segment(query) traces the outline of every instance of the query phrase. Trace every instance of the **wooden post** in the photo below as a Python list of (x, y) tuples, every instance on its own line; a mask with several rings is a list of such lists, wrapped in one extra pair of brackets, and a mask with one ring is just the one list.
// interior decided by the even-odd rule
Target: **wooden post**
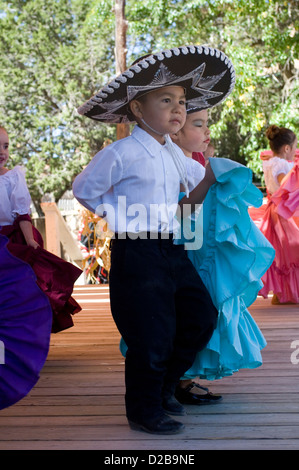
[[(116, 71), (117, 76), (126, 70), (126, 55), (127, 51), (126, 46), (126, 33), (128, 24), (125, 18), (125, 0), (115, 0), (115, 49)], [(123, 123), (117, 125), (117, 140), (118, 140), (127, 136), (130, 134), (129, 124)]]
[(83, 257), (80, 249), (70, 232), (67, 225), (58, 208), (56, 203), (40, 203), (41, 207), (45, 215), (46, 243), (46, 249), (53, 254), (61, 258), (61, 244), (70, 261), (81, 267)]
[(59, 257), (61, 256), (61, 251), (59, 233), (59, 220), (56, 205), (56, 203), (40, 203), (45, 216), (46, 243), (46, 250)]

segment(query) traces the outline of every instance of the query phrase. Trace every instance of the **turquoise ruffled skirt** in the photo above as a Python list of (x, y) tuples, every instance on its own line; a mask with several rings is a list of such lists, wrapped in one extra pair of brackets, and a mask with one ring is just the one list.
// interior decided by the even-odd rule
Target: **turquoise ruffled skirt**
[[(272, 246), (252, 221), (248, 213), (248, 206), (259, 207), (262, 203), (262, 194), (252, 183), (252, 173), (250, 169), (230, 160), (214, 158), (209, 160), (217, 180), (206, 196), (202, 209), (201, 222), (189, 221), (182, 231), (184, 235), (176, 243), (188, 242), (188, 255), (208, 290), (219, 313), (217, 326), (206, 348), (198, 353), (192, 366), (181, 379), (192, 379), (196, 377), (209, 380), (219, 379), (232, 374), (242, 368), (256, 368), (262, 364), (261, 350), (266, 346), (266, 341), (258, 326), (247, 309), (254, 301), (263, 285), (261, 278), (273, 261), (275, 252)], [(189, 226), (197, 240), (202, 237), (202, 246), (194, 251), (190, 243), (191, 233), (187, 235)]]

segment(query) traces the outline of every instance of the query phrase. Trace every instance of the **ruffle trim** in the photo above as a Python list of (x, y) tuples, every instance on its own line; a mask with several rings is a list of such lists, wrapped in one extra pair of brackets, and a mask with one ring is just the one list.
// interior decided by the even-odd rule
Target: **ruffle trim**
[(267, 299), (269, 291), (273, 291), (278, 296), (280, 303), (292, 302), (293, 303), (299, 303), (299, 264), (293, 264), (289, 266), (283, 266), (279, 268), (274, 262), (269, 270), (268, 270), (263, 278), (263, 287), (260, 292), (260, 295)]
[(252, 183), (252, 172), (247, 168), (225, 159), (210, 159), (217, 181), (210, 190), (203, 205), (203, 247), (198, 250), (188, 250), (188, 255), (206, 286), (219, 313), (217, 328), (206, 348), (197, 355), (195, 362), (182, 379), (199, 377), (211, 380), (229, 375), (242, 368), (257, 368), (262, 362), (260, 351), (267, 344), (256, 323), (246, 308), (253, 303), (262, 285), (261, 278), (273, 261), (275, 252), (272, 246), (252, 221), (248, 213), (248, 206), (259, 207), (262, 203), (262, 194)]
[[(202, 351), (198, 353), (192, 366), (183, 377), (183, 379), (192, 379), (196, 377), (208, 380), (214, 380), (233, 375), (236, 372), (242, 368), (254, 368), (259, 367), (262, 363), (262, 359), (261, 350), (266, 346), (266, 342), (257, 325), (241, 299), (236, 298), (226, 303), (219, 315), (218, 325), (207, 347)], [(228, 313), (228, 309), (234, 312), (239, 311), (239, 317), (237, 322), (231, 321), (227, 324), (225, 317)], [(240, 305), (234, 305), (236, 303)]]
[(286, 219), (299, 216), (299, 160), (296, 160), (293, 168), (288, 175), (286, 179), (277, 191), (272, 195), (271, 199), (277, 207), (276, 210), (278, 214)]
[(296, 163), (286, 179), (283, 182), (281, 186), (272, 196), (268, 204), (260, 227), (262, 231), (267, 238), (273, 245), (276, 251), (275, 259), (273, 263), (262, 279), (264, 285), (260, 293), (266, 299), (270, 290), (278, 296), (280, 303), (299, 303), (299, 219), (295, 219), (299, 212), (299, 160)]

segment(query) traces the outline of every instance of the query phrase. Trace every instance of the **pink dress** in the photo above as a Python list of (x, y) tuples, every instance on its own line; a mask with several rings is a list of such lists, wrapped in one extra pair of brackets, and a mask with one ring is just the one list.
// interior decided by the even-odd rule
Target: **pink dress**
[[(267, 194), (267, 199), (263, 205), (257, 208), (255, 207), (249, 207), (248, 212), (251, 218), (254, 222), (258, 228), (260, 228), (268, 203), (270, 199), (270, 194), (272, 194), (279, 188), (279, 184), (276, 177), (279, 173), (287, 173), (291, 170), (293, 166), (293, 162), (288, 161), (275, 157), (271, 159), (273, 156), (272, 150), (265, 150), (260, 152), (260, 157), (263, 162), (263, 167), (265, 174), (265, 178)], [(298, 156), (299, 158), (299, 151)]]
[(276, 252), (274, 261), (261, 280), (265, 283), (260, 293), (266, 298), (270, 290), (278, 296), (280, 303), (292, 302), (293, 303), (299, 303), (299, 222), (299, 159), (297, 159), (291, 170), (284, 179), (281, 185), (271, 196), (260, 225), (260, 229), (273, 246)]

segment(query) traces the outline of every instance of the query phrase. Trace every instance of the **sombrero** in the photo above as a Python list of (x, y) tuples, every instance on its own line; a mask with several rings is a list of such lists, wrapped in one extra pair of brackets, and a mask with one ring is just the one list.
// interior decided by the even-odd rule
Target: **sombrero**
[(142, 58), (104, 87), (95, 95), (77, 109), (79, 113), (92, 119), (108, 123), (117, 123), (130, 122), (135, 120), (128, 107), (129, 102), (149, 92), (165, 86), (181, 86), (185, 88), (187, 107), (194, 107), (202, 109), (210, 108), (222, 102), (232, 91), (235, 81), (235, 73), (232, 63), (223, 52), (213, 48), (204, 46), (184, 46), (163, 51)]

